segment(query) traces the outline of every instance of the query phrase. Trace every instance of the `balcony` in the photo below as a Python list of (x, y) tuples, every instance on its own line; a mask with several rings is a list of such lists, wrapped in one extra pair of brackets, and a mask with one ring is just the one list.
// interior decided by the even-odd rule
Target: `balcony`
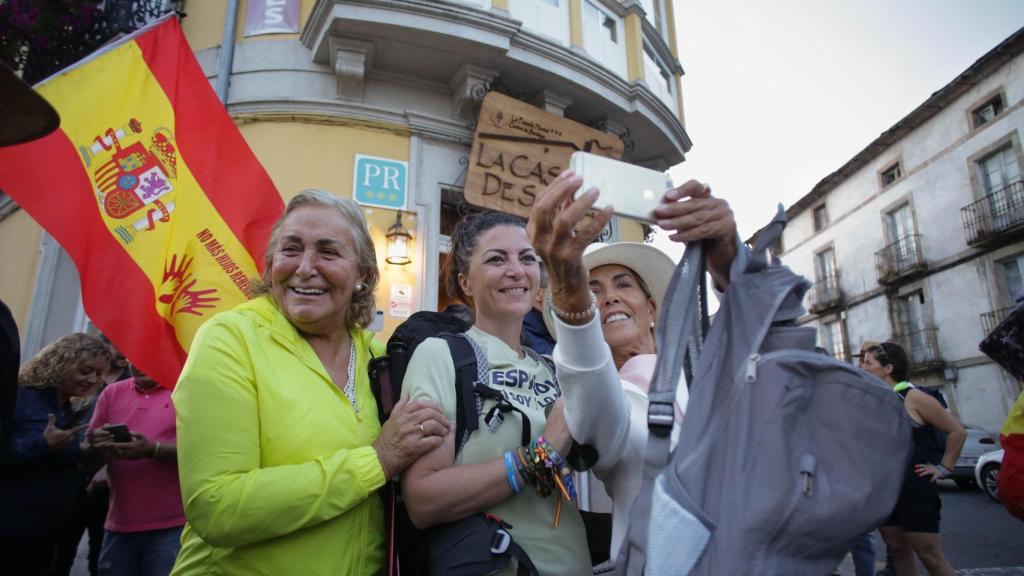
[(888, 284), (926, 269), (926, 264), (923, 256), (921, 234), (912, 234), (901, 238), (875, 253), (876, 273), (880, 284)]
[[(63, 2), (59, 8), (37, 8), (36, 21), (45, 23), (30, 29), (19, 29), (12, 31), (9, 41), (25, 48), (16, 52), (14, 61), (6, 63), (17, 69), (21, 69), (24, 80), (32, 85), (71, 65), (107, 43), (122, 35), (131, 33), (171, 11), (178, 3), (165, 0), (107, 0), (103, 2)], [(78, 13), (69, 17), (66, 12), (69, 4), (77, 5)], [(21, 8), (12, 8), (17, 15), (18, 10), (28, 10)]]
[(961, 209), (962, 218), (968, 245), (980, 244), (1006, 233), (1024, 228), (1024, 181), (1018, 180), (1003, 187)]
[(808, 302), (809, 310), (813, 313), (821, 313), (839, 306), (844, 302), (844, 296), (840, 287), (840, 281), (838, 273), (833, 275), (820, 279), (815, 283), (809, 291)]
[(911, 371), (918, 372), (943, 367), (945, 363), (938, 345), (937, 328), (927, 328), (906, 334), (899, 341), (907, 353)]
[(983, 332), (986, 336), (992, 332), (1004, 318), (1008, 316), (1010, 312), (1016, 308), (1016, 306), (1010, 306), (1008, 307), (1002, 308), (981, 314), (981, 320), (983, 328)]
[[(658, 159), (668, 167), (681, 161), (692, 144), (674, 108), (676, 100), (666, 103), (645, 83), (620, 75), (618, 61), (626, 62), (624, 35), (631, 32), (620, 23), (616, 57), (600, 60), (569, 40), (569, 10), (552, 12), (565, 15), (564, 27), (540, 18), (530, 21), (515, 3), (508, 10), (492, 8), (477, 0), (315, 0), (306, 24), (300, 37), (318, 71), (333, 71), (338, 86), (329, 93), (319, 92), (320, 88), (282, 87), (274, 99), (320, 106), (327, 96), (336, 112), (374, 122), (409, 123), (418, 129), (460, 140), (468, 136), (459, 131), (471, 121), (486, 86), (500, 85), (505, 93), (559, 113), (572, 120), (620, 135), (626, 143), (625, 161)], [(247, 42), (246, 57), (254, 63), (247, 81), (272, 83), (280, 76), (274, 46)], [(618, 23), (640, 9), (639, 3), (600, 3)], [(658, 57), (667, 61), (671, 51), (660, 37), (648, 38), (641, 28), (639, 41), (648, 39)], [(240, 95), (235, 110), (260, 110), (265, 93), (245, 103)], [(669, 64), (673, 75), (682, 73), (674, 59)]]

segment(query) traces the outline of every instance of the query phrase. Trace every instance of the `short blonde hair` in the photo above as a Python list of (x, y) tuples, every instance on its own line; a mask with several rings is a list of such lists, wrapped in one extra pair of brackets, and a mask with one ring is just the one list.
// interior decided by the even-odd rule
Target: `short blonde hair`
[(342, 218), (349, 224), (357, 255), (357, 273), (363, 289), (354, 291), (345, 319), (345, 327), (350, 328), (355, 326), (366, 327), (373, 321), (375, 310), (375, 295), (380, 276), (377, 265), (375, 249), (365, 218), (358, 204), (350, 198), (340, 198), (319, 189), (307, 189), (300, 192), (289, 201), (284, 213), (274, 225), (265, 253), (264, 269), (262, 277), (259, 281), (254, 283), (253, 295), (267, 294), (273, 299), (271, 272), (274, 254), (281, 235), (284, 222), (291, 213), (300, 208), (314, 206), (335, 209)]
[(110, 349), (99, 337), (85, 333), (73, 333), (64, 336), (49, 344), (21, 367), (18, 378), (18, 383), (23, 386), (42, 389), (55, 387), (69, 376), (70, 372), (84, 362), (101, 357), (109, 364), (111, 357)]

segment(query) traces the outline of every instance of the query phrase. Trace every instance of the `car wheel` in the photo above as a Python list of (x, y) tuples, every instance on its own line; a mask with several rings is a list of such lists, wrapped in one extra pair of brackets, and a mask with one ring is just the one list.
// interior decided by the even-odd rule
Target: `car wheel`
[(994, 500), (998, 502), (997, 483), (997, 477), (1001, 464), (995, 463), (984, 466), (980, 473), (982, 483), (982, 487), (987, 494)]
[(954, 481), (957, 487), (963, 490), (970, 490), (975, 488), (976, 484), (973, 479), (963, 478), (955, 478)]

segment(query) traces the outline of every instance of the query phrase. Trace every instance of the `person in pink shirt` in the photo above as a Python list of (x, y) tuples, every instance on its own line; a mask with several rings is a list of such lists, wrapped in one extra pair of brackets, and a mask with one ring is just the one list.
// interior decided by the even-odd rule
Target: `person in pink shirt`
[[(105, 533), (99, 563), (100, 575), (165, 576), (170, 573), (180, 546), (180, 534), (185, 522), (178, 476), (175, 421), (175, 414), (170, 392), (131, 365), (132, 377), (109, 385), (99, 396), (89, 427), (88, 442), (98, 450), (106, 464), (110, 493), (110, 506), (105, 525)], [(117, 442), (108, 427), (123, 423), (131, 433), (131, 442)]]

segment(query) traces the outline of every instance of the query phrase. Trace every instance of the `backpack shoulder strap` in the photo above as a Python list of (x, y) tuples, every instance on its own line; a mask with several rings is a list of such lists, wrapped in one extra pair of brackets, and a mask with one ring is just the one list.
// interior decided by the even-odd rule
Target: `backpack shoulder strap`
[(475, 351), (467, 337), (462, 334), (443, 333), (438, 335), (447, 342), (452, 358), (455, 371), (456, 405), (456, 457), (469, 435), (478, 428), (478, 413), (479, 409), (474, 394), (474, 388), (479, 375), (479, 370)]

